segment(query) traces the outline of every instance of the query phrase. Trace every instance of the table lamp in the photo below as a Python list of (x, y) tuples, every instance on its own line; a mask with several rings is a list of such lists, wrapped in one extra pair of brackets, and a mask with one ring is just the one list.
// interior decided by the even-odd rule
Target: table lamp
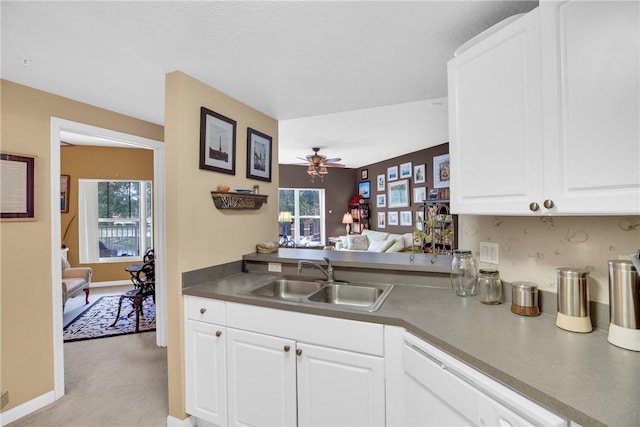
[(354, 223), (353, 222), (353, 218), (351, 214), (351, 213), (348, 212), (343, 215), (342, 222), (344, 224), (346, 224), (346, 234), (348, 235), (350, 232), (350, 224)]

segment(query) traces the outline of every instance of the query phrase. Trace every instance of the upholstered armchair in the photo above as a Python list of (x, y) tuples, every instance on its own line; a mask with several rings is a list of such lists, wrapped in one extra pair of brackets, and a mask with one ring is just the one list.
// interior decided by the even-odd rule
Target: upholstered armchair
[(92, 271), (91, 267), (71, 267), (68, 261), (62, 256), (62, 293), (63, 311), (67, 300), (83, 291), (85, 292), (85, 304), (89, 304), (89, 294), (91, 281)]

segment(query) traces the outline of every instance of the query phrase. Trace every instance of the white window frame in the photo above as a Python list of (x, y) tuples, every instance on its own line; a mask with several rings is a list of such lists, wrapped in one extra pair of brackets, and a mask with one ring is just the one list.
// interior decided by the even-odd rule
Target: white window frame
[[(292, 212), (293, 220), (292, 229), (296, 231), (295, 235), (293, 239), (297, 244), (300, 240), (298, 233), (300, 229), (300, 220), (306, 218), (318, 218), (320, 225), (320, 239), (319, 246), (324, 246), (326, 239), (326, 226), (325, 203), (325, 189), (319, 188), (279, 188), (279, 190), (294, 191), (294, 212)], [(299, 194), (304, 191), (314, 191), (319, 193), (319, 205), (320, 215), (306, 215), (302, 216), (299, 214), (300, 210), (299, 203)]]
[[(79, 231), (79, 264), (133, 262), (142, 261), (146, 248), (146, 221), (148, 216), (147, 211), (147, 183), (153, 186), (152, 180), (116, 179), (78, 179), (78, 209)], [(97, 243), (99, 234), (99, 222), (106, 222), (98, 216), (98, 184), (104, 182), (139, 182), (140, 188), (139, 215), (138, 219), (139, 225), (139, 256), (100, 257)], [(151, 238), (153, 243), (153, 224), (151, 224)], [(112, 222), (122, 221), (122, 219), (107, 219)]]

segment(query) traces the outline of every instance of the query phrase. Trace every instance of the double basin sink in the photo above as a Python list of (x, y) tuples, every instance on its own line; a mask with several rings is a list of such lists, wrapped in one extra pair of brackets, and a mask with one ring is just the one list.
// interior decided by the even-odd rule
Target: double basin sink
[(285, 278), (276, 279), (256, 287), (244, 293), (246, 295), (261, 297), (275, 300), (295, 302), (304, 304), (339, 307), (366, 311), (370, 312), (378, 310), (393, 288), (393, 284), (378, 284), (326, 281), (309, 279)]

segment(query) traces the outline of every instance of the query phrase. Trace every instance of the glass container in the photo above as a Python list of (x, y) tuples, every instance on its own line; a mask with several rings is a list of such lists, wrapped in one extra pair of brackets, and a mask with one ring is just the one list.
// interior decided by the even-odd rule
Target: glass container
[(494, 305), (501, 303), (502, 289), (501, 282), (498, 270), (492, 269), (480, 269), (477, 281), (477, 285), (479, 298), (481, 303)]
[(456, 250), (453, 254), (450, 277), (453, 290), (456, 295), (464, 297), (476, 295), (477, 275), (477, 270), (476, 263), (471, 251)]

